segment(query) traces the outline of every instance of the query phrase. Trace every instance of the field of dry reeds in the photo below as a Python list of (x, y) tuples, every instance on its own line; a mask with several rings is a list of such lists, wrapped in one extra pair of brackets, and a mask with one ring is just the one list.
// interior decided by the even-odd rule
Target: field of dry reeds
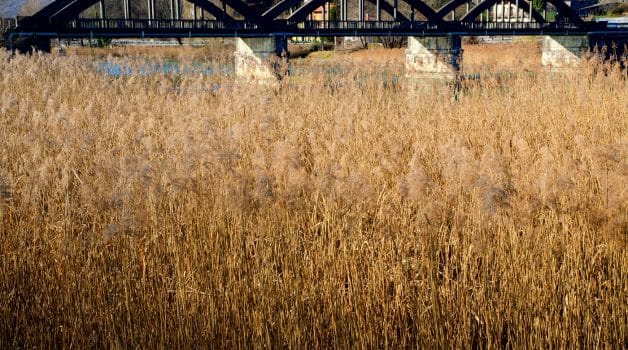
[(455, 100), (445, 85), (410, 98), (402, 81), (394, 85), (378, 77), (377, 66), (361, 65), (339, 77), (320, 73), (285, 79), (276, 90), (236, 83), (229, 76), (159, 75), (111, 77), (101, 73), (84, 57), (43, 55), (10, 57), (0, 52), (0, 347), (5, 348), (389, 348), (625, 348), (628, 343), (627, 85), (626, 72), (590, 64), (560, 75), (539, 71), (469, 82)]

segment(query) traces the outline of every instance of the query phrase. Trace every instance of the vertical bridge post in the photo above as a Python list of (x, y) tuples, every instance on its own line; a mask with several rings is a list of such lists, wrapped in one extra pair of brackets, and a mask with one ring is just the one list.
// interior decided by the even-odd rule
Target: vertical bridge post
[(106, 12), (105, 7), (104, 0), (99, 0), (98, 4), (99, 14), (101, 20), (104, 20), (106, 16)]
[(129, 1), (131, 0), (124, 0), (123, 3), (124, 19), (126, 20), (130, 19), (130, 5)]

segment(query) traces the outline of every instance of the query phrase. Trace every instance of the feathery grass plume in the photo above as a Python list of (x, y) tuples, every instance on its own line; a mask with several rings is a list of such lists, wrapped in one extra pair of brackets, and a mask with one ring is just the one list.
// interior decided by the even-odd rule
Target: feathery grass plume
[(515, 190), (511, 180), (512, 176), (509, 167), (509, 162), (507, 158), (498, 154), (495, 150), (489, 149), (484, 152), (480, 161), (480, 165), (482, 174), (477, 180), (475, 184), (480, 196), (480, 202), (484, 213), (489, 216), (493, 217), (499, 214), (506, 214), (511, 207), (510, 201), (511, 197)]
[(304, 166), (301, 151), (291, 142), (286, 140), (275, 143), (272, 150), (272, 161), (271, 168), (275, 179), (282, 188), (282, 195), (290, 202), (299, 198), (309, 183), (308, 175)]
[(257, 201), (262, 201), (272, 200), (274, 196), (275, 183), (275, 179), (269, 167), (267, 159), (266, 161), (266, 156), (263, 151), (259, 150), (253, 154), (252, 161), (254, 181), (254, 196)]
[(433, 186), (432, 182), (421, 163), (421, 154), (417, 151), (415, 151), (408, 165), (409, 168), (406, 176), (402, 178), (399, 184), (399, 189), (401, 193), (402, 197), (407, 197), (417, 202), (426, 198)]
[(626, 233), (625, 229), (628, 224), (628, 218), (626, 215), (628, 208), (628, 189), (627, 185), (628, 173), (628, 165), (627, 161), (628, 149), (628, 143), (622, 142), (620, 143), (602, 145), (592, 149), (591, 153), (593, 170), (592, 171), (596, 179), (598, 196), (600, 199), (603, 216), (602, 221), (606, 223), (605, 227), (605, 231), (612, 231), (619, 234)]
[(471, 190), (477, 180), (480, 169), (478, 161), (472, 151), (465, 142), (462, 141), (459, 137), (455, 137), (439, 147), (440, 155), (442, 162), (442, 175), (451, 195), (455, 195), (461, 191), (466, 192)]

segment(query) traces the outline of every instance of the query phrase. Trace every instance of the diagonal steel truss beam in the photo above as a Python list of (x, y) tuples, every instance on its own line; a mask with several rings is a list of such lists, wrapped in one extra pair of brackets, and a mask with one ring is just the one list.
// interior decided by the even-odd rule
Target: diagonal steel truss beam
[[(294, 21), (301, 21), (303, 20), (316, 9), (324, 4), (330, 0), (313, 0), (306, 3), (287, 18)], [(430, 7), (426, 4), (419, 0), (402, 0), (411, 6), (416, 9), (426, 17), (428, 21), (437, 22), (442, 22), (442, 19), (438, 18), (435, 11)], [(395, 9), (389, 4), (385, 7), (391, 12)], [(290, 1), (291, 3), (298, 2), (297, 0), (285, 0), (286, 2)], [(384, 6), (382, 6), (382, 10), (384, 10)], [(399, 14), (397, 11), (397, 15), (399, 18)], [(402, 19), (407, 21), (407, 18)], [(268, 13), (272, 8), (267, 11)]]
[(223, 9), (217, 6), (211, 2), (207, 0), (187, 0), (201, 8), (214, 16), (218, 20), (227, 23), (235, 22), (235, 19), (227, 14)]
[[(262, 15), (265, 19), (270, 20), (278, 19), (280, 15), (291, 8), (298, 6), (303, 0), (285, 0), (276, 4), (270, 8), (265, 12)], [(391, 4), (384, 0), (380, 0), (380, 4), (381, 10), (388, 14), (392, 16), (394, 15), (394, 8)], [(397, 12), (397, 17), (402, 21), (407, 21), (408, 19), (403, 15)], [(376, 4), (376, 0), (366, 0), (373, 4)], [(328, 0), (324, 3), (332, 1)]]
[(51, 18), (57, 13), (61, 11), (70, 4), (76, 0), (56, 0), (51, 3), (30, 17), (37, 18)]
[(583, 25), (585, 24), (581, 17), (568, 5), (564, 1), (560, 0), (546, 0), (550, 3), (556, 7), (558, 11), (558, 13), (570, 19), (572, 23), (579, 25)]
[(425, 16), (428, 21), (436, 23), (442, 22), (442, 17), (438, 17), (435, 11), (429, 6), (420, 0), (402, 0), (412, 7), (416, 9)]
[(330, 0), (313, 0), (306, 3), (299, 8), (286, 19), (296, 21), (301, 21), (305, 20), (307, 16), (311, 14), (314, 10), (328, 2)]
[(436, 14), (439, 18), (443, 18), (446, 15), (460, 6), (464, 5), (470, 1), (468, 0), (452, 0), (441, 6), (437, 11), (436, 9)]
[[(270, 23), (287, 10), (301, 4), (303, 0), (283, 0), (261, 14), (242, 0), (224, 0), (224, 3), (242, 15), (245, 20), (264, 26)], [(31, 19), (35, 21), (56, 18), (69, 19), (77, 17), (82, 12), (100, 0), (56, 0), (32, 16)], [(470, 0), (452, 0), (436, 11), (421, 0), (401, 0), (424, 15), (428, 21), (435, 23), (442, 23), (445, 16), (461, 5), (467, 4)], [(227, 14), (224, 10), (208, 0), (182, 0), (193, 3), (214, 16), (219, 20), (225, 22), (232, 22), (236, 20)], [(316, 9), (331, 0), (313, 0), (304, 4), (287, 18), (293, 21), (302, 21)], [(545, 0), (557, 8), (560, 15), (577, 25), (584, 25), (585, 23), (576, 12), (569, 7), (563, 0)], [(501, 0), (486, 0), (479, 4), (464, 16), (461, 20), (474, 20), (483, 11)], [(380, 0), (380, 5), (382, 10), (392, 15), (396, 8), (384, 0)], [(529, 4), (522, 1), (506, 0), (517, 5), (529, 13)], [(532, 17), (539, 23), (546, 22), (537, 11), (532, 10)], [(403, 21), (409, 21), (406, 17), (400, 15), (397, 8), (397, 17)], [(366, 0), (372, 2), (377, 0)]]
[[(56, 0), (32, 16), (35, 18), (61, 18), (68, 19), (78, 17), (78, 15), (100, 0)], [(204, 10), (213, 15), (219, 20), (225, 22), (232, 22), (236, 20), (219, 7), (207, 0), (183, 0), (197, 5)], [(248, 7), (245, 3), (240, 0), (225, 0), (225, 3), (234, 9), (245, 17), (245, 19), (254, 21), (257, 20), (261, 21), (261, 17)]]
[(285, 0), (279, 2), (270, 8), (262, 14), (262, 17), (269, 19), (275, 19), (283, 13), (291, 8), (298, 6), (302, 0)]
[[(550, 3), (555, 6), (560, 14), (570, 19), (572, 23), (579, 25), (585, 24), (584, 22), (563, 0), (546, 0)], [(470, 0), (451, 0), (436, 11), (436, 16), (441, 19), (460, 6), (467, 4)], [(486, 0), (476, 6), (468, 13), (463, 16), (463, 20), (472, 20), (479, 16), (479, 12), (486, 10), (491, 6), (497, 3), (497, 1), (491, 0)], [(532, 17), (539, 23), (544, 23), (545, 19), (534, 9), (532, 11)], [(516, 3), (511, 0), (507, 0), (511, 3), (514, 3), (527, 12), (529, 12), (529, 8), (524, 7), (521, 2)], [(529, 3), (525, 5), (529, 7)], [(483, 9), (480, 11), (479, 8)]]
[[(491, 7), (501, 0), (486, 0), (473, 8), (460, 19), (463, 21), (472, 21), (479, 16), (483, 12)], [(529, 3), (525, 3), (524, 1), (505, 0), (506, 3), (514, 4), (520, 8), (524, 10), (524, 12), (529, 13)], [(544, 23), (546, 22), (542, 15), (533, 9), (531, 14), (533, 19), (538, 23)], [(449, 12), (444, 12), (443, 16), (447, 14)], [(437, 13), (440, 15), (440, 11)], [(448, 11), (451, 12), (452, 10)]]
[[(380, 6), (381, 10), (388, 14), (392, 17), (395, 16), (395, 11), (393, 6), (385, 0), (380, 0)], [(398, 20), (403, 21), (409, 21), (409, 19), (397, 10), (396, 15)], [(378, 0), (366, 0), (376, 5), (377, 1)]]
[(51, 19), (56, 18), (69, 19), (77, 17), (82, 12), (86, 10), (100, 0), (72, 0), (70, 1), (65, 1), (66, 5), (58, 10), (47, 17)]
[(256, 23), (261, 24), (265, 23), (265, 19), (257, 12), (253, 9), (249, 7), (249, 5), (240, 0), (224, 0), (225, 3), (243, 16), (245, 20)]

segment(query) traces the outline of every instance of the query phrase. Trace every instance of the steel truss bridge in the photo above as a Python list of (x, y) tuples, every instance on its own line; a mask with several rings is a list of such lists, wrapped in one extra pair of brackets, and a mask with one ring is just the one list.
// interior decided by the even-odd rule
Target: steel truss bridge
[[(56, 0), (32, 16), (20, 18), (10, 23), (15, 23), (9, 34), (9, 46), (16, 37), (37, 39), (64, 38), (133, 37), (142, 38), (177, 37), (258, 37), (273, 36), (280, 37), (305, 36), (381, 36), (514, 35), (609, 35), (615, 38), (625, 38), (628, 34), (628, 27), (609, 26), (606, 22), (585, 21), (562, 0), (544, 0), (542, 10), (533, 9), (532, 0), (451, 0), (436, 10), (420, 0), (357, 0), (350, 6), (347, 0), (283, 0), (271, 6), (263, 4), (251, 5), (241, 0), (159, 0), (160, 4), (168, 1), (169, 13), (165, 18), (159, 17), (155, 0)], [(122, 10), (122, 15), (109, 16), (107, 9), (114, 1)], [(549, 4), (556, 12), (555, 18), (549, 22), (545, 9)], [(140, 1), (144, 9), (142, 14), (130, 6)], [(369, 17), (365, 11), (367, 1), (370, 8), (375, 8), (375, 15)], [(322, 10), (322, 19), (314, 20), (313, 13)], [(192, 7), (193, 11), (184, 11), (183, 2)], [(333, 8), (336, 19), (327, 20)], [(45, 46), (45, 44), (34, 42), (34, 46)]]

